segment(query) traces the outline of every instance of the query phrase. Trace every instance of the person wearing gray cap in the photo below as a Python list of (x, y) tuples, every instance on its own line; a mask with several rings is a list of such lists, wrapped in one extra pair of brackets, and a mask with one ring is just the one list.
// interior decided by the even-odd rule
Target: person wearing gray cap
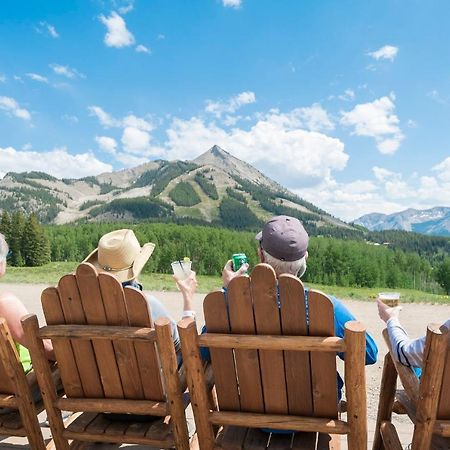
[[(265, 224), (261, 232), (256, 235), (259, 245), (258, 253), (260, 262), (266, 263), (272, 266), (278, 276), (284, 273), (292, 274), (301, 278), (305, 273), (307, 265), (309, 236), (302, 224), (297, 218), (283, 215), (273, 217)], [(337, 337), (344, 338), (344, 327), (345, 323), (356, 319), (340, 300), (332, 296), (328, 296), (333, 303), (334, 309), (335, 333)], [(366, 365), (375, 364), (377, 360), (378, 347), (372, 337), (366, 332)], [(224, 268), (222, 276), (225, 289), (233, 278), (246, 272), (248, 268), (248, 264), (243, 265), (238, 271), (233, 272), (229, 261)], [(338, 376), (339, 393), (343, 385), (342, 379)], [(308, 297), (308, 289), (305, 287), (305, 296)], [(344, 355), (339, 354), (342, 360)]]

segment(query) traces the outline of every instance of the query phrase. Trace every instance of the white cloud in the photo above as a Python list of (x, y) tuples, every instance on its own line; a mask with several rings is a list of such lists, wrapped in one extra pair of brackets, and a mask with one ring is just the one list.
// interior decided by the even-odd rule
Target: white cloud
[(11, 147), (0, 148), (0, 162), (1, 170), (6, 173), (12, 171), (18, 172), (29, 171), (43, 171), (59, 178), (78, 178), (90, 175), (96, 175), (103, 172), (107, 172), (112, 170), (112, 166), (99, 160), (92, 153), (81, 153), (73, 155), (69, 153), (65, 147), (57, 148), (47, 152), (27, 151), (23, 151), (17, 150)]
[(117, 149), (117, 144), (116, 140), (110, 137), (104, 136), (96, 136), (95, 139), (100, 148), (105, 151), (112, 154), (115, 154)]
[(30, 120), (31, 116), (30, 112), (24, 108), (21, 108), (17, 101), (10, 97), (0, 96), (0, 109), (6, 111), (7, 113), (17, 117), (24, 120)]
[(101, 107), (93, 105), (88, 107), (91, 116), (96, 116), (99, 120), (102, 125), (107, 128), (112, 127), (119, 126), (119, 122), (114, 119), (111, 115), (104, 111)]
[(118, 10), (120, 14), (124, 14), (124, 15), (130, 12), (134, 9), (134, 1), (135, 0), (131, 1), (125, 6), (119, 7)]
[(222, 0), (222, 3), (224, 7), (239, 8), (242, 4), (242, 0)]
[(5, 83), (7, 79), (5, 75), (4, 74), (0, 74), (0, 83)]
[(256, 103), (256, 98), (255, 93), (251, 91), (245, 91), (232, 97), (226, 101), (217, 101), (207, 100), (206, 103), (205, 111), (219, 117), (224, 113), (233, 113), (243, 106), (249, 104)]
[(398, 47), (393, 46), (389, 45), (386, 45), (373, 52), (370, 52), (367, 54), (376, 60), (384, 59), (388, 60), (393, 61), (397, 55), (399, 50)]
[(75, 115), (64, 114), (62, 117), (62, 119), (70, 123), (75, 124), (79, 122), (79, 118)]
[(35, 81), (43, 83), (48, 83), (48, 79), (44, 76), (34, 73), (26, 73), (26, 76)]
[(157, 37), (157, 40), (164, 40), (166, 36), (164, 34), (160, 33), (159, 33)]
[(59, 64), (54, 63), (49, 65), (49, 67), (53, 70), (55, 74), (60, 75), (66, 77), (70, 79), (82, 78), (86, 78), (87, 77), (76, 69), (68, 66), (64, 66)]
[(332, 170), (342, 170), (346, 165), (348, 157), (344, 150), (344, 144), (339, 140), (315, 131), (311, 131), (298, 127), (299, 121), (294, 119), (296, 113), (289, 112), (285, 114), (275, 111), (262, 116), (249, 130), (234, 128), (228, 131), (220, 127), (213, 122), (206, 122), (197, 116), (185, 121), (176, 117), (166, 131), (167, 139), (164, 146), (168, 159), (193, 159), (215, 144), (219, 145), (240, 159), (253, 164), (269, 176), (283, 184), (291, 187), (304, 183), (317, 183), (317, 179), (330, 177)]
[(346, 89), (343, 94), (339, 95), (338, 98), (339, 99), (345, 101), (350, 101), (354, 100), (355, 96), (355, 92), (351, 89)]
[(138, 128), (132, 127), (126, 127), (123, 131), (121, 141), (126, 151), (132, 153), (140, 155), (144, 154), (149, 152), (150, 146), (150, 141), (151, 137), (149, 133)]
[(140, 44), (135, 48), (136, 52), (141, 53), (145, 53), (150, 54), (151, 52), (151, 50), (145, 46), (141, 44)]
[(35, 27), (35, 31), (36, 31), (41, 34), (47, 33), (45, 34), (47, 34), (53, 38), (57, 38), (59, 37), (59, 33), (57, 32), (55, 27), (47, 22), (43, 21), (41, 21), (38, 26)]
[(107, 32), (104, 38), (104, 43), (109, 47), (121, 48), (135, 44), (135, 39), (132, 33), (127, 29), (125, 20), (118, 14), (114, 10), (107, 18), (102, 14), (99, 18), (102, 23), (107, 27)]
[(355, 106), (353, 110), (341, 113), (341, 124), (355, 128), (352, 133), (353, 135), (373, 137), (376, 141), (378, 150), (384, 154), (392, 154), (397, 151), (404, 137), (399, 127), (399, 120), (395, 112), (395, 105), (394, 103), (395, 97), (392, 93), (391, 95), (382, 97), (370, 103), (359, 104)]
[(450, 157), (448, 157), (445, 159), (440, 163), (436, 165), (431, 169), (436, 172), (437, 172), (437, 177), (443, 181), (450, 182)]

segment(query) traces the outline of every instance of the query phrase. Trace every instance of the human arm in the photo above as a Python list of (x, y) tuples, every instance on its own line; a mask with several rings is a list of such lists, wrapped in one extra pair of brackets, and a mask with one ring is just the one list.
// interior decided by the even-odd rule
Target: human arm
[[(11, 334), (12, 339), (16, 342), (27, 348), (28, 348), (26, 337), (22, 325), (21, 318), (29, 314), (25, 306), (17, 296), (9, 292), (4, 293), (0, 294), (0, 316), (5, 319)], [(43, 340), (44, 347), (48, 360), (55, 360), (54, 350), (51, 341), (46, 339), (47, 340)]]
[[(330, 297), (333, 303), (334, 308), (335, 330), (335, 335), (342, 338), (344, 337), (345, 329), (345, 322), (357, 320), (353, 314), (346, 308), (342, 302), (334, 297)], [(378, 348), (372, 336), (366, 331), (366, 342), (365, 365), (371, 365), (376, 363), (378, 354)], [(344, 360), (344, 354), (339, 353), (339, 357)]]
[(238, 276), (245, 274), (249, 267), (248, 263), (244, 263), (237, 271), (233, 271), (232, 264), (232, 260), (228, 260), (223, 269), (222, 274), (223, 286), (224, 288), (228, 288), (228, 286), (232, 279)]
[(177, 279), (174, 275), (174, 278), (177, 285), (182, 295), (183, 301), (183, 313), (182, 318), (187, 317), (191, 317), (195, 316), (195, 313), (193, 305), (193, 298), (197, 288), (198, 284), (196, 277), (196, 273), (192, 270), (191, 273), (186, 279), (182, 280)]

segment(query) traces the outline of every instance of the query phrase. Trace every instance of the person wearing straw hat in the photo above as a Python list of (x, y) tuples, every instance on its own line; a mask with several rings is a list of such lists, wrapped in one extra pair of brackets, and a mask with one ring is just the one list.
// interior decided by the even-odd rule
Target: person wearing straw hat
[[(155, 247), (155, 243), (147, 243), (141, 246), (132, 229), (121, 229), (107, 233), (100, 238), (97, 248), (88, 255), (83, 262), (90, 263), (96, 268), (97, 272), (109, 273), (113, 275), (121, 282), (124, 287), (129, 286), (142, 291), (144, 287), (138, 282), (138, 277), (153, 252)], [(183, 317), (193, 316), (193, 296), (196, 290), (197, 284), (196, 275), (193, 271), (186, 280), (179, 280), (174, 277), (183, 297)], [(161, 317), (167, 317), (171, 322), (172, 333), (175, 346), (177, 350), (180, 346), (176, 323), (170, 315), (162, 303), (153, 296), (145, 294), (152, 319), (155, 320)]]

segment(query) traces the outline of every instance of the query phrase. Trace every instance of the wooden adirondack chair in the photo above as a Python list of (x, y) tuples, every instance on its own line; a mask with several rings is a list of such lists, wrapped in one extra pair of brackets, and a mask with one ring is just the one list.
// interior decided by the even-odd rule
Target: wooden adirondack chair
[[(76, 273), (62, 277), (56, 288), (48, 288), (42, 292), (42, 306), (48, 326), (39, 329), (35, 316), (28, 316), (23, 323), (47, 411), (55, 445), (58, 450), (69, 449), (69, 439), (74, 441), (70, 447), (79, 446), (81, 441), (141, 444), (162, 448), (190, 449), (181, 383), (178, 374), (176, 356), (169, 319), (159, 319), (153, 329), (145, 297), (140, 291), (132, 288), (125, 288), (110, 274), (97, 274), (94, 267), (86, 262), (77, 267)], [(42, 339), (52, 339), (55, 352), (67, 398), (58, 399), (44, 362)], [(65, 427), (61, 419), (60, 410), (77, 411), (83, 413)], [(119, 420), (106, 413), (129, 413), (142, 416), (140, 420)], [(146, 416), (161, 416), (156, 421)]]
[(0, 407), (15, 410), (4, 414), (0, 414), (0, 435), (7, 436), (16, 436), (27, 437), (30, 445), (32, 449), (41, 450), (46, 449), (37, 416), (44, 409), (42, 401), (35, 403), (32, 397), (31, 389), (37, 388), (37, 381), (34, 371), (29, 372), (26, 376), (24, 371), (5, 319), (0, 318)]
[[(292, 275), (280, 275), (278, 283), (274, 270), (266, 264), (258, 264), (249, 277), (243, 276), (232, 279), (226, 297), (222, 291), (212, 292), (205, 297), (204, 310), (207, 333), (198, 336), (194, 322), (184, 318), (178, 325), (199, 443), (201, 450), (222, 449), (340, 449), (339, 435), (348, 434), (348, 449), (353, 450), (365, 450), (367, 446), (366, 398), (364, 365), (365, 357), (365, 328), (357, 322), (347, 322), (344, 339), (334, 337), (334, 316), (332, 301), (320, 292), (309, 290), (306, 308), (304, 288), (300, 280)], [(336, 352), (345, 352), (345, 377), (347, 397), (348, 421), (338, 420)], [(209, 347), (218, 405), (217, 410), (210, 410), (198, 347)], [(261, 428), (299, 431), (295, 433), (279, 434), (263, 432)], [(223, 426), (216, 436), (213, 426)]]
[[(412, 438), (411, 450), (450, 450), (450, 331), (433, 324), (428, 326), (427, 332), (423, 371), (420, 381), (412, 369), (401, 364), (394, 359), (387, 330), (382, 331), (389, 350), (385, 357), (380, 392), (377, 420), (373, 446), (373, 450), (402, 450), (402, 446), (391, 420), (393, 410), (398, 413), (406, 413), (414, 423), (414, 432)], [(396, 391), (397, 376), (400, 380), (404, 389)]]

